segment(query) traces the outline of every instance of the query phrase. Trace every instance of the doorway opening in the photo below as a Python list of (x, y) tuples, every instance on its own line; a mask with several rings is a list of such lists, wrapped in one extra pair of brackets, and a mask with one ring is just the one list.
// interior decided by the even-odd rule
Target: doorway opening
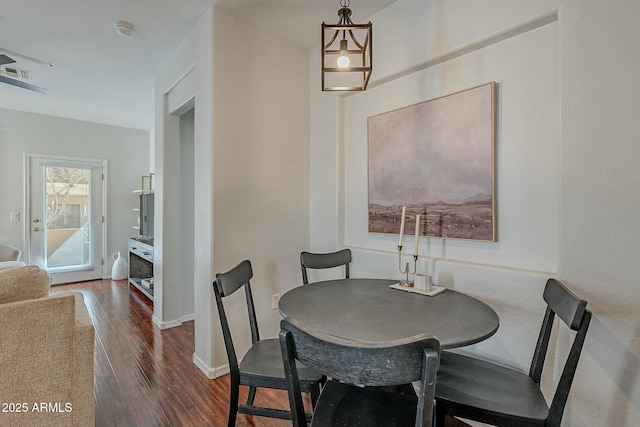
[(25, 231), (30, 264), (36, 265), (45, 270), (53, 279), (52, 284), (56, 284), (99, 279), (103, 277), (105, 231), (104, 214), (104, 177), (106, 161), (80, 159), (56, 156), (27, 155), (27, 214), (30, 220)]

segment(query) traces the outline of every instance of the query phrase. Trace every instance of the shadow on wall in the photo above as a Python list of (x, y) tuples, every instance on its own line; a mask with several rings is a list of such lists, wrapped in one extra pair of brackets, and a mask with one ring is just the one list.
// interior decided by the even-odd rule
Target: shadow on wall
[[(616, 393), (603, 396), (603, 390), (592, 385), (580, 386), (581, 377), (589, 378), (589, 368), (584, 359), (579, 365), (575, 384), (571, 391), (583, 394), (582, 399), (589, 402), (600, 411), (607, 410), (607, 414), (601, 418), (608, 420), (609, 425), (636, 425), (638, 421), (636, 417), (640, 412), (640, 401), (637, 397), (640, 393), (640, 360), (637, 353), (640, 348), (640, 313), (634, 300), (625, 300), (587, 290), (580, 290), (580, 296), (588, 301), (588, 307), (594, 313), (589, 331), (585, 342), (585, 351), (605, 374), (617, 387)], [(620, 334), (618, 330), (628, 332), (628, 339)], [(620, 330), (614, 326), (617, 322), (622, 324)]]
[(278, 273), (278, 267), (277, 263), (273, 261), (269, 261), (266, 266), (264, 270), (264, 276), (261, 280), (269, 295), (275, 294), (279, 292), (277, 283)]
[[(434, 267), (434, 283), (464, 293), (480, 300), (487, 304), (499, 314), (500, 326), (495, 335), (477, 344), (459, 349), (460, 353), (472, 355), (483, 359), (487, 359), (523, 372), (528, 372), (533, 356), (534, 350), (546, 308), (543, 296), (543, 290), (548, 276), (541, 274), (532, 275), (527, 272), (495, 269), (475, 265), (438, 261)], [(555, 328), (548, 354), (554, 354), (558, 345), (557, 328)], [(545, 369), (552, 373), (555, 368), (554, 360), (549, 359)]]

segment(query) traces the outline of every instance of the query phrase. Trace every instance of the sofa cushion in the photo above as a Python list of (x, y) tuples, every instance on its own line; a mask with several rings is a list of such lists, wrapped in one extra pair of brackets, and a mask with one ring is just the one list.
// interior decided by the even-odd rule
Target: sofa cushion
[(34, 265), (0, 270), (0, 304), (23, 300), (40, 298), (48, 295), (51, 283), (51, 279), (45, 271)]

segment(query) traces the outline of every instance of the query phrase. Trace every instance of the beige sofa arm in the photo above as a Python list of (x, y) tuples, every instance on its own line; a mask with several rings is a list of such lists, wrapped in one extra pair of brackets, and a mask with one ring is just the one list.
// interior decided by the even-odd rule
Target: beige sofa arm
[(0, 354), (0, 395), (6, 408), (0, 408), (0, 426), (91, 426), (95, 425), (93, 387), (94, 329), (81, 294), (75, 293), (15, 302), (0, 305), (0, 342), (4, 343)]
[(94, 392), (94, 353), (95, 331), (94, 326), (90, 317), (82, 294), (77, 292), (73, 294), (75, 302), (75, 321), (73, 357), (74, 361), (73, 377), (72, 382), (75, 386), (72, 390), (72, 402), (76, 402), (74, 406), (74, 410), (72, 413), (72, 426), (93, 426), (95, 422), (95, 415), (94, 411), (95, 405)]

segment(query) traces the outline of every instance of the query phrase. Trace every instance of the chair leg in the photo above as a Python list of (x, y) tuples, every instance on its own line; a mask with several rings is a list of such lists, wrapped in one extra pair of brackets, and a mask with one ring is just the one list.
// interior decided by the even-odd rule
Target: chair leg
[(433, 399), (433, 404), (431, 413), (432, 417), (431, 422), (431, 427), (437, 427), (437, 422), (436, 418), (437, 410), (436, 412), (437, 407), (437, 403), (435, 399)]
[(247, 400), (247, 405), (253, 405), (253, 403), (256, 393), (257, 388), (254, 386), (250, 386), (250, 387)]
[(231, 376), (230, 387), (230, 399), (229, 406), (228, 423), (228, 427), (235, 427), (236, 419), (238, 411), (238, 407), (240, 379), (234, 376)]
[(436, 401), (434, 406), (435, 414), (435, 426), (438, 427), (445, 427), (446, 409), (442, 403)]
[(317, 383), (315, 387), (311, 387), (309, 392), (312, 406), (315, 409), (316, 404), (318, 400), (320, 393), (320, 383)]

